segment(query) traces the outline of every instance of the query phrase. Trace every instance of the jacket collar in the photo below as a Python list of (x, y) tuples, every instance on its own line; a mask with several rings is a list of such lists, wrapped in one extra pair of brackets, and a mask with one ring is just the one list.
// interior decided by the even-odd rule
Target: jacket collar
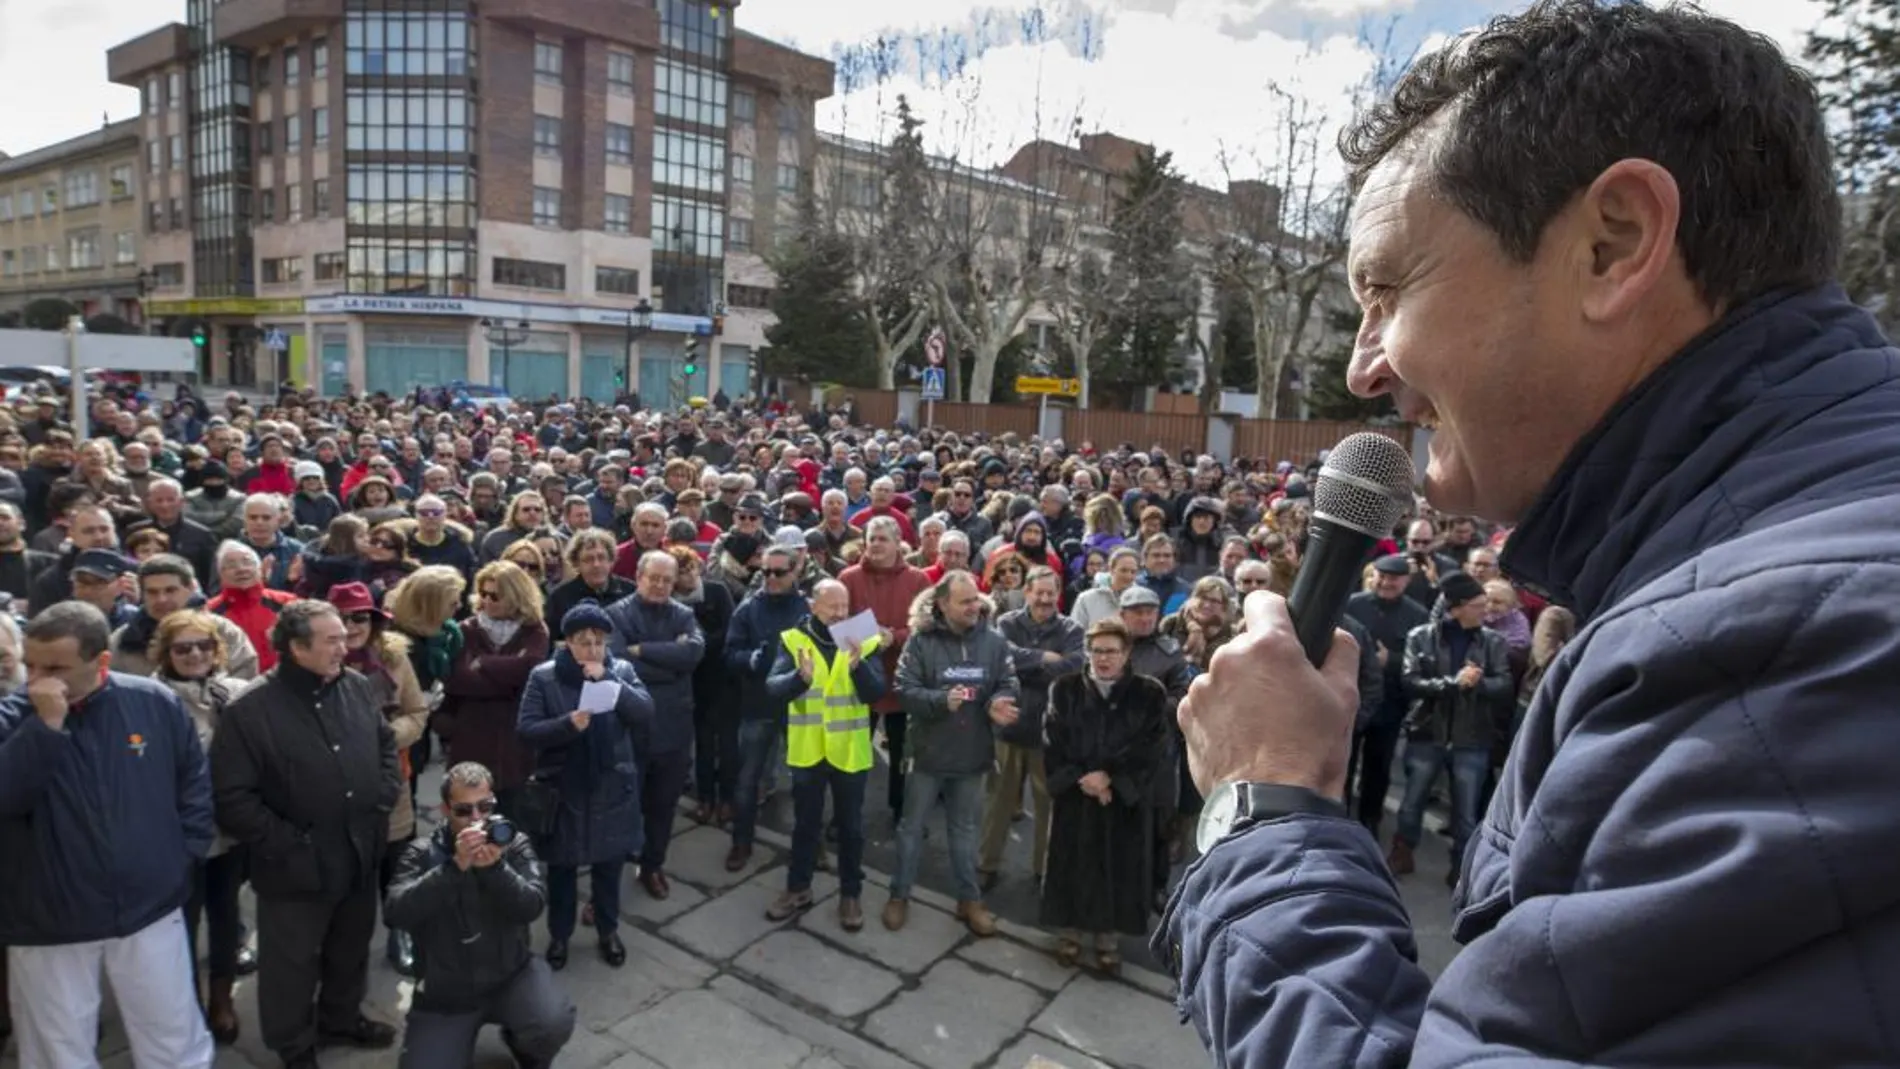
[(1818, 471), (1791, 458), (1743, 464), (1792, 427), (1894, 375), (1895, 355), (1874, 319), (1831, 284), (1807, 291), (1778, 291), (1741, 306), (1698, 336), (1614, 407), (1576, 446), (1506, 543), (1500, 565), (1513, 579), (1555, 602), (1572, 607), (1585, 622), (1618, 596), (1664, 572), (1738, 528), (1752, 511), (1813, 487)]

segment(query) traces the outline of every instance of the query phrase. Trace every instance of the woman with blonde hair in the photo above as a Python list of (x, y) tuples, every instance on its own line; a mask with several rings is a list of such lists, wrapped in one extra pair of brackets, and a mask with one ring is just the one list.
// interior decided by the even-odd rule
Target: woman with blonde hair
[[(227, 837), (219, 833), (205, 859), (198, 862), (185, 915), (190, 946), (195, 947), (200, 920), (208, 925), (207, 977), (202, 995), (207, 1026), (217, 1044), (229, 1045), (238, 1039), (240, 1027), (233, 996), (243, 935), (238, 895), (245, 878), (244, 852)], [(187, 608), (170, 614), (158, 623), (147, 651), (157, 681), (172, 689), (191, 716), (203, 748), (208, 751), (227, 703), (245, 683), (226, 674), (227, 650), (215, 616)], [(198, 958), (192, 954), (195, 977)]]
[(500, 810), (513, 818), (534, 765), (534, 755), (516, 734), (517, 713), (530, 671), (549, 656), (549, 632), (542, 619), (543, 599), (539, 585), (519, 565), (498, 559), (478, 571), (469, 604), (472, 614), (461, 626), (464, 644), (445, 683), (443, 700), (430, 723), (446, 747), (450, 764), (474, 761), (490, 769)]

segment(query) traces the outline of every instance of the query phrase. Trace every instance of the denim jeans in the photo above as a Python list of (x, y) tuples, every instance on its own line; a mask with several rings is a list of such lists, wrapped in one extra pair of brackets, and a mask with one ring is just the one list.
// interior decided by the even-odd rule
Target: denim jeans
[[(575, 929), (578, 910), (578, 866), (549, 866), (547, 872), (548, 928), (551, 939), (564, 941), (570, 939)], [(622, 877), (624, 862), (615, 861), (589, 865), (595, 927), (603, 935), (617, 930), (620, 907)]]
[(784, 733), (784, 727), (775, 720), (747, 720), (741, 722), (738, 733), (740, 758), (731, 831), (733, 846), (752, 846), (758, 811), (758, 793), (776, 742)]
[(827, 788), (832, 800), (837, 837), (837, 868), (842, 898), (861, 898), (864, 837), (863, 809), (870, 771), (846, 773), (823, 761), (814, 766), (791, 769), (795, 819), (787, 889), (795, 892), (809, 889), (820, 850)]
[(1439, 774), (1448, 764), (1451, 773), (1453, 802), (1452, 825), (1453, 842), (1451, 856), (1454, 872), (1461, 867), (1463, 850), (1482, 815), (1479, 811), (1485, 781), (1490, 769), (1490, 751), (1489, 747), (1451, 746), (1427, 742), (1407, 741), (1405, 754), (1406, 784), (1404, 799), (1398, 815), (1397, 837), (1415, 848), (1421, 839), (1424, 808)]
[(898, 828), (898, 867), (891, 883), (891, 898), (907, 899), (919, 864), (925, 821), (940, 794), (945, 802), (949, 857), (958, 902), (982, 899), (977, 870), (978, 828), (986, 797), (985, 774), (940, 775), (913, 770), (907, 776), (903, 812)]

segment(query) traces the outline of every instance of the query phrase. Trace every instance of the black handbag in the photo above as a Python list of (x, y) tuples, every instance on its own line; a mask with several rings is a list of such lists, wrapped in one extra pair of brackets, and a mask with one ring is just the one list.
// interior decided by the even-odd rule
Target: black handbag
[(537, 840), (545, 840), (554, 834), (558, 813), (560, 795), (556, 785), (532, 777), (520, 790), (516, 806), (517, 812), (510, 815), (520, 830)]

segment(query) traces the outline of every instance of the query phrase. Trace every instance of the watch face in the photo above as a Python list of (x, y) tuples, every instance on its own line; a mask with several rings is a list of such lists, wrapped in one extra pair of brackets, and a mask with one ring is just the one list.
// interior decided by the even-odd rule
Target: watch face
[(1200, 852), (1206, 854), (1230, 830), (1237, 816), (1239, 793), (1237, 783), (1224, 783), (1217, 786), (1211, 796), (1206, 801), (1197, 828), (1197, 845)]

